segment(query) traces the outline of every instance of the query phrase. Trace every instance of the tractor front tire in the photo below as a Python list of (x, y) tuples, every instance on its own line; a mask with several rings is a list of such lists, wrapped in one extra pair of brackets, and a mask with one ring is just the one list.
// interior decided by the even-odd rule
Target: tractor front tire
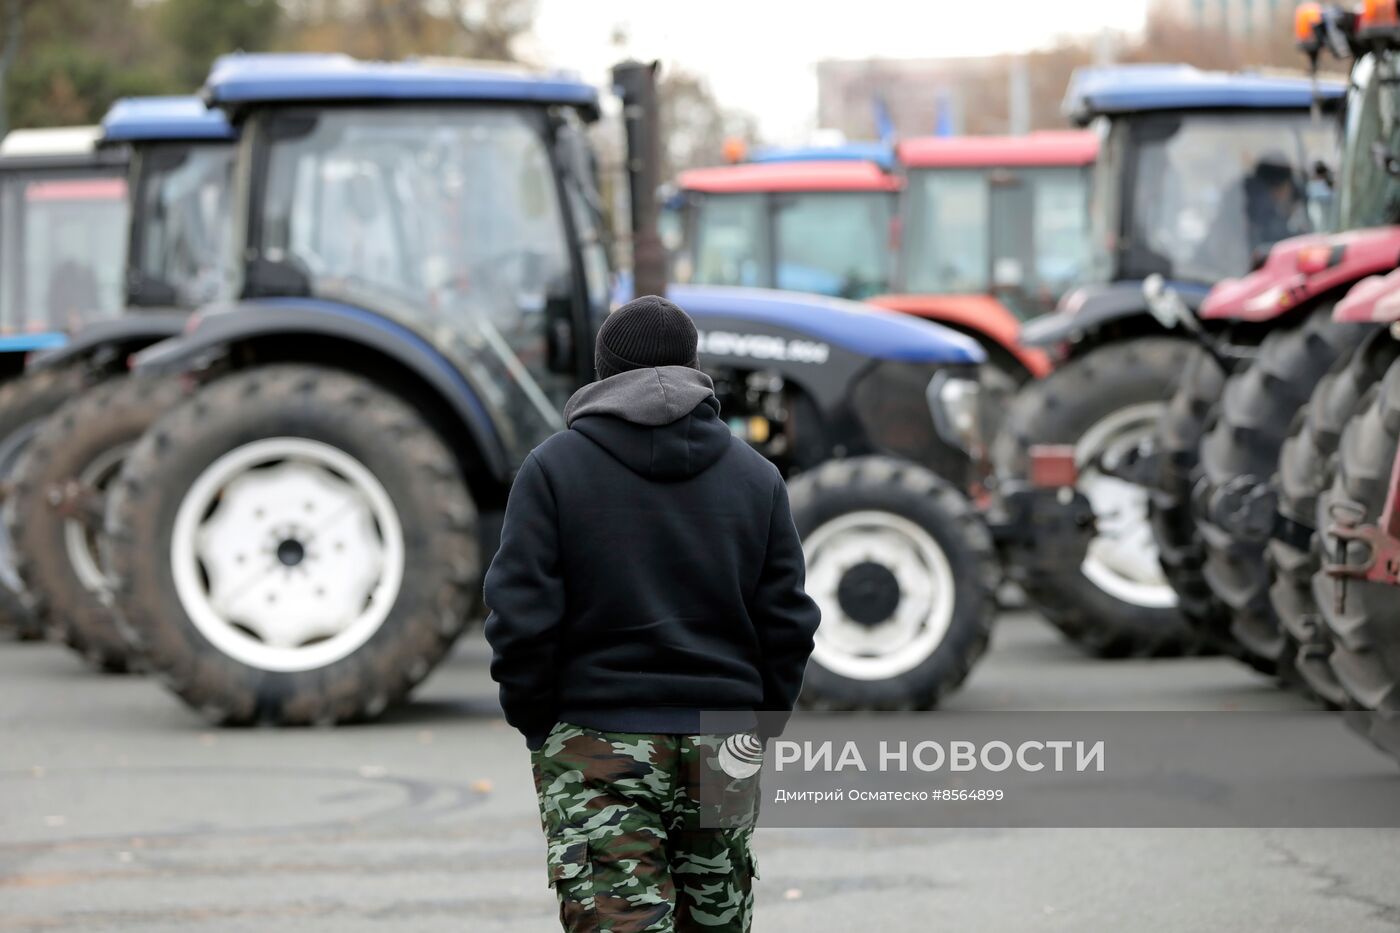
[(944, 480), (919, 465), (881, 455), (827, 462), (794, 478), (788, 486), (792, 510), (808, 562), (807, 590), (823, 610), (803, 688), (802, 703), (809, 708), (843, 710), (926, 710), (935, 707), (944, 695), (960, 685), (986, 649), (996, 609), (995, 591), (999, 577), (991, 534), (971, 503)]
[(1176, 595), (1163, 572), (1148, 517), (1149, 489), (1110, 475), (1102, 468), (1118, 461), (1153, 432), (1191, 355), (1193, 345), (1184, 340), (1153, 336), (1102, 345), (1066, 363), (1045, 378), (1028, 385), (1016, 398), (993, 448), (996, 471), (1000, 481), (1025, 481), (1033, 445), (1071, 445), (1080, 466), (1079, 488), (1092, 505), (1099, 528), (1083, 563), (1054, 578), (1027, 585), (1028, 598), (1059, 630), (1091, 654), (1106, 657), (1154, 657), (1195, 653), (1200, 645), (1197, 636), (1178, 610)]
[(125, 375), (94, 385), (59, 409), (48, 422), (48, 429), (35, 436), (17, 465), (4, 512), (5, 524), (16, 547), (16, 569), (41, 623), (99, 671), (122, 672), (133, 668), (136, 661), (113, 621), (101, 572), (98, 542), (103, 518), (102, 497), (119, 472), (123, 456), (161, 415), (175, 406), (186, 394), (179, 380)]
[[(57, 367), (24, 374), (0, 386), (0, 481), (7, 485), (26, 447), (34, 437), (45, 419), (89, 384), (90, 375), (80, 367)], [(30, 605), (31, 601), (15, 568), (14, 544), (8, 532), (0, 524), (0, 598), (0, 625), (11, 630), (21, 641), (45, 637), (45, 629)]]
[(1227, 380), (1218, 415), (1201, 444), (1201, 476), (1193, 495), (1193, 504), (1206, 551), (1205, 577), (1212, 591), (1230, 610), (1229, 636), (1239, 645), (1241, 658), (1258, 670), (1295, 681), (1296, 646), (1280, 626), (1269, 599), (1270, 575), (1266, 552), (1277, 506), (1275, 478), (1283, 445), (1298, 414), (1329, 369), (1356, 349), (1371, 329), (1364, 325), (1333, 323), (1329, 304), (1313, 311), (1301, 324), (1268, 334), (1251, 366)]
[(131, 452), (108, 499), (104, 558), (119, 623), (160, 681), (215, 724), (324, 724), (371, 719), (405, 696), (440, 662), (476, 607), (481, 571), (476, 510), (457, 461), (439, 434), (409, 402), (358, 375), (314, 365), (276, 364), (233, 373), (203, 388), (159, 420)]

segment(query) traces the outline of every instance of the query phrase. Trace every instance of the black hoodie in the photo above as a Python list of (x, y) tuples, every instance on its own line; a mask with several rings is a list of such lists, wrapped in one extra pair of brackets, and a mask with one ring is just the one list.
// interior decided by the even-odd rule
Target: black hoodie
[(772, 464), (732, 434), (722, 420), (709, 378), (695, 369), (677, 366), (627, 371), (579, 390), (564, 411), (568, 428), (536, 448), (522, 465), (509, 497), (499, 551), (485, 577), (486, 635), (494, 653), (491, 668), (507, 718), (535, 748), (558, 719), (604, 731), (685, 734), (699, 732), (700, 710), (791, 710), (797, 696), (820, 612), (803, 590), (804, 562), (782, 479)]

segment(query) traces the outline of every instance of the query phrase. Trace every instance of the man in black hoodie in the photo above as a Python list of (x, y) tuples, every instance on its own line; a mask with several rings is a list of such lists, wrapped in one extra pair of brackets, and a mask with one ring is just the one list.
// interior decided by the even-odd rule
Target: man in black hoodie
[(698, 368), (697, 331), (687, 314), (666, 299), (645, 295), (609, 314), (598, 335), (594, 360), (600, 380), (578, 391), (565, 408), (566, 429), (536, 448), (523, 463), (510, 494), (499, 550), (486, 576), (487, 636), (494, 653), (491, 669), (508, 722), (524, 733), (530, 750), (548, 845), (549, 874), (566, 930), (748, 930), (752, 911), (750, 829), (709, 830), (700, 827), (697, 784), (702, 771), (714, 768), (716, 737), (701, 735), (701, 710), (789, 712), (797, 698), (820, 612), (803, 590), (804, 560), (780, 473), (722, 422), (711, 382)]

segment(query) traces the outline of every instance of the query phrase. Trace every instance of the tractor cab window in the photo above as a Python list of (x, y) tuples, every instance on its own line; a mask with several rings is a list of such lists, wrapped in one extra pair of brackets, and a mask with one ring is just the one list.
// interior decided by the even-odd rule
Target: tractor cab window
[(1392, 56), (1367, 55), (1357, 62), (1352, 75), (1352, 87), (1348, 98), (1344, 134), (1345, 153), (1338, 188), (1338, 222), (1343, 230), (1392, 224), (1400, 219), (1400, 177), (1395, 170), (1395, 159), (1400, 156), (1400, 72)]
[(131, 297), (140, 304), (168, 304), (191, 308), (228, 296), (224, 264), (231, 225), (229, 217), (230, 184), (235, 148), (229, 145), (156, 146), (141, 154), (140, 213), (133, 244)]
[(122, 307), (128, 216), (127, 183), (117, 170), (98, 173), (77, 171), (17, 171), (0, 174), (0, 332), (68, 330), (84, 323), (116, 314)]
[(1209, 283), (1247, 272), (1255, 258), (1277, 241), (1313, 230), (1307, 199), (1309, 174), (1316, 161), (1332, 163), (1337, 139), (1333, 122), (1302, 112), (1279, 113), (1221, 113), (1165, 114), (1139, 118), (1132, 127), (1127, 183), (1131, 187), (1124, 236), (1120, 243), (1121, 277), (1136, 278), (1158, 273), (1170, 279)]
[[(561, 426), (561, 407), (579, 380), (575, 365), (560, 366), (553, 351), (560, 307), (572, 311), (575, 293), (573, 267), (543, 113), (509, 108), (426, 106), (277, 111), (266, 115), (267, 174), (260, 206), (250, 224), (255, 257), (246, 274), (245, 291), (287, 294), (291, 281), (304, 293), (357, 305), (406, 324), (451, 358), (496, 415), (492, 422), (520, 456)], [(260, 284), (259, 277), (281, 284), (280, 290)]]
[(760, 287), (773, 287), (767, 225), (766, 195), (760, 194), (723, 194), (700, 196), (694, 205), (692, 264), (690, 281), (695, 284)]
[(894, 194), (885, 192), (810, 192), (772, 195), (774, 217), (775, 267), (776, 287), (858, 300), (889, 291), (893, 256), (890, 246), (891, 224), (895, 208)]
[(910, 172), (903, 260), (905, 271), (904, 291), (932, 294), (993, 294), (1022, 318), (1052, 310), (1062, 293), (1081, 279), (1089, 263), (1087, 199), (1088, 173), (1080, 167), (1034, 167), (1011, 169), (923, 169)]

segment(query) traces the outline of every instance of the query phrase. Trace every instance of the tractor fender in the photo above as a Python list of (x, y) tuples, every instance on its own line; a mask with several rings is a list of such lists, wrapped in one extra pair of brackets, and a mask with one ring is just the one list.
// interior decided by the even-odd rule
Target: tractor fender
[(181, 333), (189, 319), (189, 312), (163, 309), (135, 312), (86, 325), (72, 335), (64, 345), (35, 355), (27, 367), (34, 370), (53, 368), (72, 364), (108, 351), (118, 355), (124, 355)]
[(1400, 320), (1400, 268), (1385, 275), (1374, 275), (1362, 280), (1350, 289), (1345, 296), (1333, 309), (1333, 321), (1348, 323), (1394, 323)]
[(192, 316), (183, 334), (148, 347), (133, 358), (133, 371), (160, 374), (195, 370), (242, 344), (269, 339), (306, 338), (338, 341), (364, 348), (399, 364), (439, 398), (467, 431), (489, 474), (502, 483), (508, 482), (515, 466), (508, 457), (502, 440), (471, 379), (419, 334), (404, 325), (357, 306), (318, 299), (281, 298), (252, 300), (218, 307)]
[(1023, 346), (1019, 340), (1020, 323), (1017, 317), (996, 298), (986, 295), (890, 294), (871, 298), (869, 303), (945, 325), (1004, 352), (1035, 379), (1048, 375), (1052, 367), (1051, 359), (1043, 350)]
[(1203, 319), (1263, 322), (1274, 320), (1323, 295), (1346, 287), (1368, 276), (1387, 272), (1396, 267), (1400, 254), (1400, 226), (1363, 229), (1337, 234), (1318, 234), (1295, 237), (1275, 243), (1261, 267), (1245, 276), (1220, 282), (1211, 291), (1202, 305), (1200, 315)]
[(833, 411), (847, 400), (854, 382), (876, 361), (977, 366), (986, 361), (985, 351), (971, 338), (941, 326), (867, 304), (774, 290), (703, 286), (673, 286), (667, 295), (691, 315), (700, 334), (700, 353), (703, 364), (773, 371), (807, 391), (823, 411)]
[[(1047, 348), (1082, 341), (1108, 326), (1129, 322), (1140, 323), (1151, 329), (1162, 330), (1148, 310), (1140, 280), (1125, 280), (1110, 283), (1081, 286), (1065, 294), (1055, 312), (1032, 320), (1020, 327), (1019, 342), (1026, 347)], [(1173, 289), (1192, 311), (1197, 308), (1207, 288), (1193, 283), (1167, 282), (1168, 287)]]

